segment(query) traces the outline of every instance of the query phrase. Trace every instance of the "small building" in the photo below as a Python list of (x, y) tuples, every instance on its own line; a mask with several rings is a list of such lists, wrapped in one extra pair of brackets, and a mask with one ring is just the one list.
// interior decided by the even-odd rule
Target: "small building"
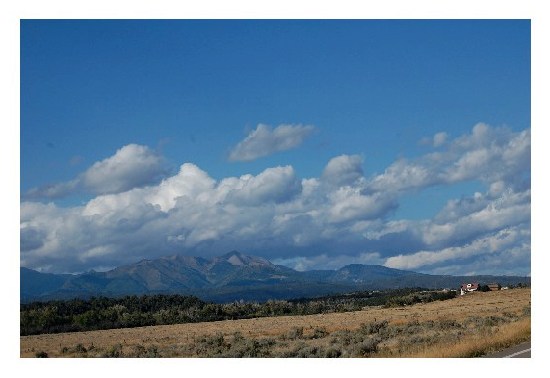
[(497, 291), (501, 290), (501, 285), (498, 283), (491, 283), (486, 286), (488, 286), (490, 291)]
[(460, 290), (460, 294), (463, 295), (469, 292), (478, 291), (479, 289), (479, 283), (465, 283), (461, 285)]

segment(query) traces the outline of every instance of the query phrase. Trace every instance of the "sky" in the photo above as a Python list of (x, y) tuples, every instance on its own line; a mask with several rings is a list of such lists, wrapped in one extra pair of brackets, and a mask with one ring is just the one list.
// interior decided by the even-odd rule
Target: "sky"
[(351, 263), (375, 264), (433, 274), (531, 274), (531, 23), (527, 20), (21, 20), (20, 29), (20, 265), (46, 272), (69, 273), (109, 269), (119, 265), (175, 254), (212, 257), (236, 250), (300, 270), (335, 269)]

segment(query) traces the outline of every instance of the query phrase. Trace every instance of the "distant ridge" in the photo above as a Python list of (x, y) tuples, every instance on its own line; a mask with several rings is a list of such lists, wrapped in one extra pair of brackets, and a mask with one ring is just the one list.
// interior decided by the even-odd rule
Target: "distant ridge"
[(240, 300), (263, 301), (270, 299), (285, 299), (316, 296), (362, 290), (390, 289), (407, 287), (438, 288), (457, 288), (464, 282), (476, 281), (482, 284), (498, 282), (504, 285), (523, 283), (530, 284), (530, 277), (502, 276), (456, 276), (423, 274), (376, 265), (351, 264), (336, 270), (317, 270), (300, 272), (285, 266), (275, 265), (264, 258), (246, 255), (237, 251), (232, 251), (223, 255), (209, 259), (198, 257), (176, 255), (150, 260), (142, 260), (136, 263), (119, 267), (105, 272), (89, 272), (75, 275), (41, 273), (24, 267), (20, 267), (20, 302), (57, 299), (86, 298), (93, 296), (116, 296), (166, 293), (192, 295), (196, 295), (203, 299), (221, 302)]

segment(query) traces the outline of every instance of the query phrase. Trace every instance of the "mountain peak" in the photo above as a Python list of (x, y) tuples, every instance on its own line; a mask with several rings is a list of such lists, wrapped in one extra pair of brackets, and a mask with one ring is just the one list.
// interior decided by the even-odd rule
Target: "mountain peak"
[(241, 257), (245, 257), (246, 255), (236, 250), (234, 250), (218, 257), (223, 258), (229, 258), (233, 256)]
[(217, 258), (214, 260), (221, 261), (225, 261), (235, 266), (270, 266), (273, 264), (266, 259), (259, 257), (246, 255), (238, 251), (234, 250)]
[(233, 254), (232, 256), (227, 259), (227, 261), (233, 265), (237, 265), (240, 266), (245, 265), (245, 263), (241, 257), (236, 254)]

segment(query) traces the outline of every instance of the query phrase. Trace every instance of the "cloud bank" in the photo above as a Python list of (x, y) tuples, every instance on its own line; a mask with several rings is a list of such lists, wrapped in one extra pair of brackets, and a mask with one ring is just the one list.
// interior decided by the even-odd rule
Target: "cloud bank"
[(279, 152), (295, 148), (302, 144), (304, 140), (313, 133), (315, 127), (308, 125), (280, 125), (273, 129), (269, 125), (259, 124), (256, 129), (251, 132), (247, 137), (236, 145), (231, 151), (229, 155), (229, 161), (250, 161)]
[[(25, 201), (21, 203), (21, 265), (49, 272), (73, 272), (104, 268), (170, 254), (213, 256), (235, 249), (261, 256), (298, 269), (334, 268), (351, 263), (372, 263), (430, 273), (459, 274), (530, 274), (530, 130), (515, 132), (507, 128), (477, 124), (468, 134), (455, 138), (433, 137), (440, 142), (435, 150), (413, 159), (398, 159), (382, 173), (365, 176), (362, 158), (357, 155), (339, 155), (328, 161), (320, 177), (301, 178), (291, 165), (271, 167), (256, 175), (248, 174), (216, 180), (193, 163), (184, 163), (176, 174), (155, 185), (139, 186), (159, 171), (158, 158), (138, 146), (120, 150), (112, 157), (95, 164), (76, 180), (83, 185), (99, 194), (83, 206), (63, 208), (54, 204)], [(444, 188), (466, 181), (481, 182), (486, 190), (450, 199), (434, 217), (420, 220), (394, 219), (402, 196), (436, 186)], [(129, 155), (143, 157), (134, 165), (127, 165)], [(152, 167), (146, 175), (137, 174), (137, 166)]]

